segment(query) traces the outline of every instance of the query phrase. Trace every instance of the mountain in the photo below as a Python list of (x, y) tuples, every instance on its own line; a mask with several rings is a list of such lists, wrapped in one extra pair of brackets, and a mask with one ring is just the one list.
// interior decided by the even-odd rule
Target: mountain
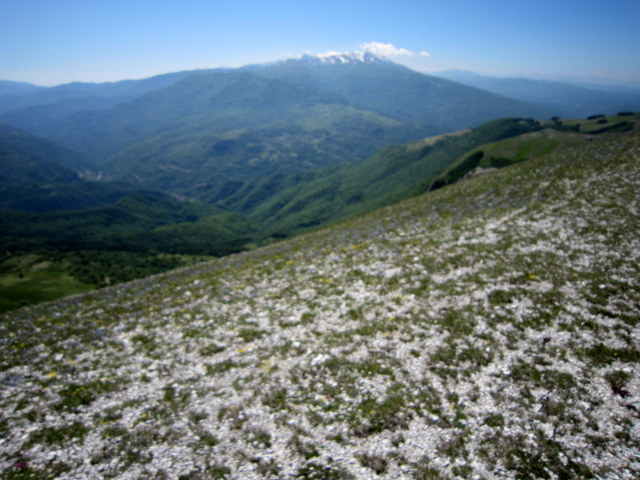
[(83, 155), (78, 152), (46, 139), (29, 134), (22, 130), (18, 129), (6, 124), (0, 124), (0, 143), (6, 148), (13, 148), (41, 158), (80, 173), (88, 170), (95, 169), (95, 165), (87, 155)]
[[(317, 66), (344, 65), (357, 65), (364, 64), (387, 65), (396, 65), (385, 57), (378, 56), (369, 52), (350, 52), (348, 53), (332, 53), (315, 56), (306, 54), (298, 58), (294, 58), (276, 62), (266, 65), (294, 65)], [(254, 65), (247, 68), (254, 68), (257, 66)], [(258, 64), (258, 68), (262, 67)]]
[(72, 210), (110, 204), (137, 190), (135, 187), (120, 183), (101, 183), (85, 180), (78, 175), (94, 165), (83, 155), (50, 141), (26, 133), (12, 127), (0, 124), (0, 207), (15, 210), (34, 212), (46, 212), (60, 210)]
[(241, 250), (260, 237), (258, 226), (242, 215), (229, 212), (216, 207), (195, 202), (181, 202), (163, 193), (147, 190), (125, 183), (86, 180), (65, 164), (84, 167), (83, 156), (51, 142), (12, 128), (0, 125), (0, 249), (3, 253), (0, 262), (8, 255), (47, 252), (101, 251), (152, 252), (222, 255)]
[(12, 184), (21, 184), (29, 182), (37, 183), (54, 182), (66, 183), (80, 180), (77, 174), (71, 170), (55, 162), (33, 155), (10, 144), (0, 139), (0, 182)]
[(4, 99), (8, 97), (14, 97), (28, 95), (34, 93), (42, 88), (32, 84), (24, 82), (17, 82), (4, 80), (0, 80), (0, 100)]
[(547, 111), (534, 105), (508, 99), (449, 81), (420, 73), (371, 54), (353, 54), (330, 57), (304, 57), (250, 68), (252, 72), (271, 78), (275, 78), (296, 84), (310, 85), (333, 91), (348, 99), (355, 107), (368, 109), (401, 121), (433, 126), (435, 134), (472, 127), (491, 119), (509, 117), (531, 117), (546, 118)]
[(160, 75), (140, 80), (124, 80), (116, 82), (98, 83), (89, 83), (77, 82), (51, 87), (42, 87), (19, 82), (0, 81), (0, 113), (24, 110), (27, 117), (30, 113), (35, 117), (55, 115), (64, 116), (79, 111), (95, 108), (104, 108), (168, 86), (183, 78), (196, 73), (196, 71), (185, 71)]
[[(128, 178), (134, 173), (151, 184), (160, 181), (148, 177), (154, 174), (172, 182), (174, 178), (160, 172), (159, 165), (176, 165), (183, 169), (193, 169), (195, 174), (188, 176), (188, 190), (193, 191), (193, 182), (213, 181), (225, 177), (260, 176), (264, 171), (302, 169), (366, 156), (389, 141), (395, 141), (418, 129), (377, 114), (350, 106), (346, 100), (333, 93), (306, 86), (292, 85), (281, 81), (262, 78), (246, 72), (217, 72), (187, 79), (160, 93), (147, 96), (131, 104), (121, 106), (117, 113), (131, 124), (130, 131), (145, 129), (139, 136), (141, 140), (103, 161), (104, 168), (121, 178)], [(113, 122), (117, 129), (122, 122), (117, 117)], [(379, 138), (373, 140), (371, 132), (378, 132)]]
[(478, 146), (501, 139), (539, 130), (540, 124), (532, 120), (507, 119), (488, 122), (472, 130), (457, 132), (425, 139), (407, 144), (389, 146), (369, 158), (330, 169), (312, 171), (306, 174), (269, 177), (247, 185), (218, 202), (225, 208), (249, 214), (253, 219), (278, 236), (285, 235), (359, 214), (417, 195), (425, 191), (433, 180), (460, 156)]
[[(135, 173), (146, 185), (201, 199), (221, 198), (234, 186), (275, 174), (307, 171), (313, 168), (351, 162), (365, 158), (387, 145), (475, 125), (487, 119), (510, 115), (540, 114), (540, 109), (420, 74), (377, 57), (338, 56), (321, 58), (310, 57), (245, 68), (238, 72), (225, 72), (223, 76), (244, 74), (232, 93), (225, 92), (224, 99), (237, 106), (235, 96), (243, 97), (242, 91), (247, 83), (252, 83), (251, 91), (260, 92), (253, 103), (244, 103), (251, 120), (223, 117), (219, 124), (209, 116), (206, 134), (192, 127), (196, 135), (184, 129), (175, 133), (163, 132), (117, 154), (106, 161), (116, 178), (128, 178)], [(280, 101), (264, 101), (275, 96), (287, 96), (289, 105), (274, 107)], [(225, 111), (217, 108), (216, 116)], [(213, 76), (218, 80), (221, 74), (217, 72)]]
[(506, 78), (483, 76), (470, 71), (458, 70), (450, 70), (433, 74), (441, 77), (508, 97), (545, 106), (555, 111), (555, 115), (567, 117), (584, 117), (595, 114), (614, 114), (621, 111), (635, 111), (640, 110), (640, 89), (622, 86), (602, 85), (583, 85), (564, 82), (523, 78)]
[(639, 254), (637, 228), (640, 185), (640, 138), (637, 130), (614, 137), (606, 136), (467, 180), (302, 237), (151, 278), (2, 315), (0, 323), (0, 432), (0, 475), (4, 478), (306, 478), (344, 479), (449, 478), (637, 478), (640, 474), (638, 435), (640, 390)]
[(183, 72), (158, 78), (105, 85), (77, 84), (56, 87), (34, 96), (21, 97), (22, 105), (4, 105), (0, 118), (4, 121), (92, 156), (109, 178), (134, 182), (145, 188), (158, 189), (187, 198), (212, 198), (231, 185), (279, 173), (299, 172), (364, 159), (384, 146), (478, 125), (486, 120), (508, 116), (549, 118), (551, 111), (419, 73), (370, 54), (302, 58), (232, 70), (219, 69), (197, 72)]

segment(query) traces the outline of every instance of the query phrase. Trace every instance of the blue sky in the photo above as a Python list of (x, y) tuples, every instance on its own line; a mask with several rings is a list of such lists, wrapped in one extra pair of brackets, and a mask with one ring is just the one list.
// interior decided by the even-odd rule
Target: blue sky
[(330, 51), (359, 51), (366, 49), (389, 52), (392, 60), (426, 72), (460, 68), (494, 75), (608, 77), (640, 83), (640, 0), (474, 0), (411, 1), (287, 0), (0, 0), (0, 78), (48, 85), (79, 81), (110, 81), (182, 70), (265, 62), (306, 53), (318, 54)]

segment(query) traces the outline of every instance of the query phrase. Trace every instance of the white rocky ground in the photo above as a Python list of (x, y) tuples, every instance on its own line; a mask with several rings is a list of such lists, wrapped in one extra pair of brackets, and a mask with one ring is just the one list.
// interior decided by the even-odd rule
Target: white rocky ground
[(577, 149), (482, 176), (305, 237), (137, 282), (4, 315), (0, 324), (0, 475), (3, 479), (216, 479), (480, 478), (631, 479), (640, 477), (640, 137), (633, 134), (611, 140), (600, 139)]

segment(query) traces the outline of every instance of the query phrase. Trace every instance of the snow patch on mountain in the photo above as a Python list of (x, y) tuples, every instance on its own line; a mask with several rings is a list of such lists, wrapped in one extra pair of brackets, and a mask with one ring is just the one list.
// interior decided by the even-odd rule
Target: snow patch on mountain
[(370, 52), (327, 52), (322, 54), (314, 55), (305, 54), (300, 57), (289, 59), (282, 62), (287, 64), (298, 63), (309, 65), (344, 65), (367, 64), (393, 64), (390, 60), (385, 57), (374, 54)]

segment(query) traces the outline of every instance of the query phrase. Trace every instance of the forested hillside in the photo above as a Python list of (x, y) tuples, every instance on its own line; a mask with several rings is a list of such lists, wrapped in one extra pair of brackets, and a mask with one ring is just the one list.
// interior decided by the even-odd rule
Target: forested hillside
[(420, 73), (374, 56), (359, 59), (349, 58), (346, 63), (318, 64), (316, 56), (237, 69), (219, 69), (171, 74), (144, 80), (101, 84), (72, 84), (1, 98), (0, 120), (89, 155), (98, 163), (97, 169), (108, 177), (194, 199), (216, 196), (235, 185), (274, 174), (300, 172), (323, 166), (343, 164), (366, 158), (385, 146), (479, 125), (485, 121), (506, 116), (547, 118), (556, 112)]
[[(36, 148), (43, 140), (20, 133), (24, 149), (0, 143), (4, 175), (0, 185), (4, 210), (2, 215), (0, 245), (4, 254), (0, 263), (0, 309), (8, 309), (94, 287), (132, 279), (190, 263), (204, 256), (222, 256), (315, 229), (455, 182), (464, 177), (548, 154), (558, 148), (576, 146), (633, 129), (640, 115), (626, 114), (618, 116), (594, 116), (590, 119), (538, 122), (531, 119), (506, 119), (489, 122), (473, 129), (388, 147), (363, 161), (289, 174), (276, 174), (252, 181), (230, 183), (215, 197), (202, 198), (206, 203), (187, 201), (122, 183), (86, 181), (65, 167), (39, 158), (41, 148), (26, 149), (31, 137)], [(60, 275), (71, 275), (58, 288), (53, 280)], [(124, 261), (137, 267), (123, 270), (120, 265)], [(46, 143), (48, 151), (57, 152), (54, 144)], [(38, 290), (48, 291), (44, 297)]]
[[(503, 167), (531, 156), (519, 147), (515, 154), (487, 155), (478, 163), (464, 163), (469, 154), (478, 156), (486, 144), (511, 138), (519, 146), (519, 136), (544, 130), (558, 132), (556, 145), (581, 142), (580, 134), (603, 135), (631, 130), (639, 117), (628, 111), (624, 117), (596, 115), (580, 124), (553, 116), (550, 110), (423, 74), (371, 54), (345, 54), (302, 58), (240, 68), (177, 72), (145, 79), (99, 84), (74, 83), (55, 87), (38, 87), (9, 82), (0, 83), (0, 119), (13, 125), (0, 125), (0, 228), (0, 304), (15, 306), (55, 296), (56, 286), (42, 285), (51, 295), (33, 295), (44, 273), (69, 275), (81, 290), (157, 272), (159, 264), (169, 267), (187, 264), (202, 256), (224, 255), (322, 227), (457, 181), (475, 169)], [(549, 134), (541, 134), (521, 142), (537, 144), (532, 153), (549, 153)], [(125, 257), (139, 266), (118, 272), (118, 263)], [(64, 287), (60, 295), (76, 290)]]

